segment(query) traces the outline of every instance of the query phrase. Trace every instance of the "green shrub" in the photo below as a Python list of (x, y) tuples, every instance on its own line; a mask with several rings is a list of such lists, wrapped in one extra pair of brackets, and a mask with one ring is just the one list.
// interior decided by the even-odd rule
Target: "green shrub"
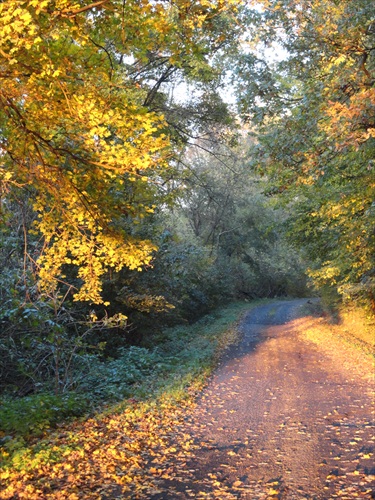
[(168, 368), (168, 361), (163, 357), (161, 352), (157, 349), (150, 349), (134, 346), (126, 348), (121, 348), (119, 351), (120, 356), (115, 360), (104, 362), (100, 362), (97, 358), (93, 358), (89, 372), (78, 387), (78, 390), (84, 393), (89, 393), (92, 400), (99, 402), (108, 400), (117, 401), (130, 396), (134, 391), (134, 386), (138, 386), (148, 377), (155, 376), (160, 372)]
[(58, 395), (40, 393), (18, 399), (11, 399), (6, 397), (0, 398), (0, 431), (6, 435), (18, 434), (16, 436), (38, 435), (43, 433), (43, 432), (57, 423), (68, 418), (81, 415), (87, 410), (88, 404), (88, 399), (77, 394), (73, 393)]

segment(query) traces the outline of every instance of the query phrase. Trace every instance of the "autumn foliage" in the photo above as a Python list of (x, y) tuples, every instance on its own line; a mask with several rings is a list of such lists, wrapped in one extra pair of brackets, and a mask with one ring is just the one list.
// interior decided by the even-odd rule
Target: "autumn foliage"
[[(23, 1), (8, 0), (0, 4), (0, 73), (1, 179), (4, 193), (14, 188), (31, 193), (33, 209), (36, 215), (34, 229), (44, 242), (37, 255), (29, 255), (34, 259), (40, 288), (49, 294), (54, 293), (59, 282), (72, 287), (75, 299), (101, 303), (102, 277), (109, 268), (118, 271), (124, 267), (139, 270), (150, 262), (156, 247), (150, 241), (134, 236), (133, 224), (155, 209), (155, 191), (162, 180), (170, 153), (167, 126), (162, 112), (149, 109), (148, 83), (144, 85), (133, 80), (123, 60), (127, 59), (147, 66), (149, 55), (153, 52), (163, 53), (163, 64), (178, 68), (182, 54), (187, 57), (202, 51), (202, 41), (193, 33), (205, 29), (207, 34), (204, 44), (215, 42), (209, 35), (211, 21), (228, 8), (234, 8), (236, 2), (200, 2), (191, 7), (184, 2), (168, 3), (162, 2), (105, 0), (92, 3), (65, 0)], [(68, 266), (76, 270), (76, 280), (67, 280), (64, 270)]]
[[(375, 179), (374, 160), (375, 126), (374, 117), (375, 95), (374, 87), (375, 77), (374, 43), (375, 29), (371, 2), (364, 0), (359, 2), (322, 0), (315, 2), (288, 0), (260, 1), (249, 18), (252, 29), (249, 38), (250, 52), (244, 55), (237, 69), (237, 85), (244, 93), (239, 102), (247, 119), (259, 124), (255, 164), (269, 174), (275, 192), (283, 193), (291, 209), (290, 236), (303, 251), (308, 259), (308, 273), (313, 284), (333, 303), (341, 300), (366, 304), (374, 311), (374, 271), (374, 201)], [(264, 57), (261, 49), (273, 51), (274, 57)]]

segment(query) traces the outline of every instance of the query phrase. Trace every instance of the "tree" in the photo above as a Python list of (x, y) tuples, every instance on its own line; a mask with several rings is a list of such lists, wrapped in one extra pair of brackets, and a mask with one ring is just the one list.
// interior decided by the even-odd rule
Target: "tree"
[[(108, 269), (140, 269), (149, 264), (156, 247), (151, 241), (138, 239), (135, 235), (136, 223), (156, 208), (160, 183), (170, 176), (168, 162), (173, 152), (170, 141), (171, 129), (164, 114), (162, 85), (183, 69), (192, 79), (209, 81), (208, 72), (214, 73), (208, 59), (228, 41), (220, 29), (221, 23), (234, 26), (237, 0), (186, 2), (100, 0), (96, 2), (61, 0), (7, 0), (0, 3), (0, 140), (3, 211), (6, 211), (11, 189), (29, 193), (35, 215), (34, 229), (43, 242), (30, 257), (38, 276), (40, 290), (53, 295), (61, 285), (74, 288), (74, 299), (101, 303), (102, 279)], [(73, 268), (77, 271), (75, 280), (66, 278)]]
[[(374, 116), (375, 96), (375, 28), (372, 3), (366, 0), (357, 2), (325, 0), (316, 2), (281, 0), (260, 3), (248, 16), (262, 47), (271, 47), (282, 55), (274, 61), (262, 56), (259, 46), (243, 55), (237, 71), (239, 89), (243, 90), (240, 104), (243, 114), (258, 125), (258, 142), (255, 163), (266, 169), (277, 191), (284, 193), (294, 208), (290, 234), (294, 241), (306, 250), (311, 260), (309, 275), (318, 287), (335, 290), (344, 298), (368, 301), (375, 310), (375, 257), (374, 210), (375, 172), (373, 163), (375, 140)], [(251, 72), (255, 76), (248, 85), (248, 76)]]
[(204, 153), (198, 147), (189, 149), (186, 159), (190, 166), (190, 174), (185, 181), (188, 186), (186, 194), (181, 200), (180, 209), (175, 211), (186, 225), (185, 234), (190, 228), (191, 239), (205, 248), (213, 262), (212, 267), (216, 270), (217, 290), (223, 284), (222, 296), (251, 297), (279, 296), (290, 294), (300, 294), (305, 292), (299, 256), (288, 244), (285, 238), (284, 222), (287, 216), (286, 212), (280, 208), (276, 209), (264, 193), (266, 185), (257, 173), (248, 164), (248, 154), (249, 142), (242, 138), (236, 148), (218, 147), (215, 155)]

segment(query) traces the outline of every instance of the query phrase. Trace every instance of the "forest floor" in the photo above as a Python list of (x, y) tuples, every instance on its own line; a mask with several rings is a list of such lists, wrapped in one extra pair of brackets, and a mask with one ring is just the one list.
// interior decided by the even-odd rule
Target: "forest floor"
[(134, 499), (166, 500), (189, 499), (244, 499), (252, 500), (275, 499), (340, 499), (375, 498), (374, 435), (374, 360), (371, 356), (333, 334), (321, 318), (305, 315), (306, 300), (275, 302), (257, 307), (246, 314), (241, 324), (238, 342), (226, 352), (208, 383), (198, 396), (182, 399), (178, 403), (161, 399), (151, 407), (138, 404), (119, 413), (98, 415), (94, 418), (65, 426), (38, 450), (35, 444), (29, 455), (22, 453), (22, 466), (4, 472), (2, 478), (6, 486), (0, 494), (1, 499)]

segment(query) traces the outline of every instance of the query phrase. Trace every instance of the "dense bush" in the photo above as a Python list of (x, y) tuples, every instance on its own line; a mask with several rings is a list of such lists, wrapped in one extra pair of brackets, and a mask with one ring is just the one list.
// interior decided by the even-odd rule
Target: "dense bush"
[[(49, 393), (38, 393), (18, 399), (11, 398), (4, 396), (0, 397), (0, 432), (5, 436), (11, 437), (15, 433), (19, 436), (36, 435), (40, 434), (64, 419), (80, 415), (86, 411), (88, 407), (88, 396), (83, 397), (82, 394), (71, 393), (56, 395)], [(1, 438), (4, 444), (7, 440), (6, 437)]]
[(216, 352), (228, 342), (223, 337), (223, 333), (227, 334), (228, 326), (237, 320), (238, 314), (248, 305), (237, 303), (227, 308), (224, 312), (206, 316), (194, 324), (164, 329), (163, 335), (158, 338), (159, 347), (142, 347), (132, 346), (120, 349), (119, 358), (104, 362), (99, 360), (99, 356), (92, 355), (86, 367), (85, 377), (81, 377), (81, 372), (72, 371), (72, 378), (76, 380), (75, 390), (62, 394), (42, 392), (19, 398), (6, 395), (0, 396), (0, 445), (11, 451), (24, 444), (23, 438), (43, 434), (59, 422), (68, 418), (84, 414), (103, 406), (103, 403), (123, 402), (154, 398), (161, 392), (168, 397), (182, 397), (186, 387), (195, 379), (198, 384), (200, 378), (214, 364)]

